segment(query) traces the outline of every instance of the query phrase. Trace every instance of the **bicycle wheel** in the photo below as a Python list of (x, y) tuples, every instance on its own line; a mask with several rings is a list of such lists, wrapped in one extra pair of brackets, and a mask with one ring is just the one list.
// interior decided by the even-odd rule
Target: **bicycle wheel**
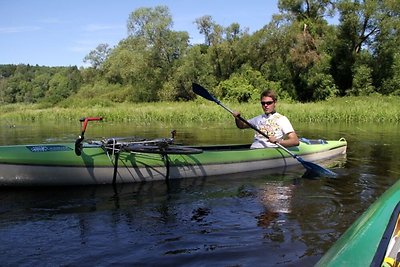
[(162, 147), (154, 145), (150, 145), (134, 144), (136, 145), (131, 145), (123, 147), (122, 149), (123, 151), (136, 152), (148, 153), (165, 154), (198, 154), (204, 152), (200, 149), (190, 147), (174, 145), (169, 145), (165, 147)]

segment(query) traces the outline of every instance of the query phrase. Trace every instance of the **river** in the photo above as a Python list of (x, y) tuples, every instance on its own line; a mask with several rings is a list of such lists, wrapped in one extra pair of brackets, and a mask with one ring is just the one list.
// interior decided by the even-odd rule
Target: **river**
[[(400, 125), (368, 124), (309, 124), (294, 124), (299, 135), (307, 138), (330, 139), (338, 140), (343, 136), (348, 142), (347, 159), (338, 161), (333, 170), (338, 174), (338, 178), (302, 179), (303, 169), (282, 173), (249, 173), (237, 175), (159, 182), (112, 186), (96, 186), (0, 189), (0, 261), (3, 266), (226, 266), (313, 266), (351, 224), (387, 189), (400, 177), (400, 161), (397, 156), (400, 149)], [(176, 142), (186, 144), (221, 144), (251, 142), (252, 130), (238, 130), (232, 125), (190, 125), (138, 126), (103, 121), (90, 123), (85, 136), (89, 138), (114, 137), (119, 136), (168, 137), (171, 129), (177, 129)], [(7, 121), (0, 124), (0, 145), (73, 141), (80, 133), (80, 123), (15, 123)]]

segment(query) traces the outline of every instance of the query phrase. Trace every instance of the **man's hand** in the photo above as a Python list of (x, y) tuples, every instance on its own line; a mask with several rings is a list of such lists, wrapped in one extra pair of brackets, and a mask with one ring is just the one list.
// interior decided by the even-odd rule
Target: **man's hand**
[(269, 142), (276, 144), (276, 143), (280, 140), (275, 137), (275, 136), (271, 135), (273, 136), (269, 136)]
[(249, 127), (244, 121), (243, 123), (243, 120), (240, 115), (240, 112), (234, 111), (233, 110), (232, 114), (235, 119), (236, 126), (240, 129), (250, 128)]
[(234, 111), (233, 110), (232, 115), (236, 118), (240, 117), (240, 112)]

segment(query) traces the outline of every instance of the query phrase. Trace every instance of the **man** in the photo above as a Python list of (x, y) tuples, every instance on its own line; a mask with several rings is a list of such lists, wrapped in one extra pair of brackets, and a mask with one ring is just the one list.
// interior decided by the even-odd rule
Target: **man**
[[(261, 95), (260, 99), (264, 113), (247, 121), (269, 137), (269, 139), (257, 132), (255, 134), (253, 143), (250, 148), (277, 147), (277, 143), (285, 147), (295, 146), (299, 145), (299, 139), (287, 117), (277, 113), (275, 109), (276, 107), (277, 97), (274, 91), (270, 90), (265, 90)], [(237, 112), (233, 112), (233, 116), (235, 117), (236, 126), (241, 129), (250, 128), (249, 125), (239, 119), (241, 113)]]

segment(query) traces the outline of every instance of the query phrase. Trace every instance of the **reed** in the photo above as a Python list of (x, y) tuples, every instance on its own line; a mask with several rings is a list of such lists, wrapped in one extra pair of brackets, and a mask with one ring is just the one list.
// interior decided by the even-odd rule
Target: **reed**
[[(37, 104), (25, 105), (20, 104), (4, 105), (0, 106), (1, 118), (10, 121), (44, 121), (48, 120), (55, 121), (73, 121), (78, 118), (92, 116), (101, 116), (108, 121), (133, 122), (143, 125), (154, 123), (168, 123), (172, 122), (185, 124), (222, 122), (232, 119), (230, 114), (214, 103), (201, 99), (195, 101), (187, 102), (165, 102), (143, 103), (123, 103), (119, 104), (113, 103), (94, 104), (90, 103), (72, 106), (47, 108)], [(292, 122), (371, 122), (400, 123), (400, 97), (394, 96), (369, 96), (367, 97), (356, 97), (334, 98), (327, 101), (314, 103), (300, 103), (278, 102), (277, 111), (289, 117)], [(232, 103), (226, 102), (225, 105), (234, 110), (240, 111), (244, 118), (250, 118), (262, 113), (259, 103)]]

